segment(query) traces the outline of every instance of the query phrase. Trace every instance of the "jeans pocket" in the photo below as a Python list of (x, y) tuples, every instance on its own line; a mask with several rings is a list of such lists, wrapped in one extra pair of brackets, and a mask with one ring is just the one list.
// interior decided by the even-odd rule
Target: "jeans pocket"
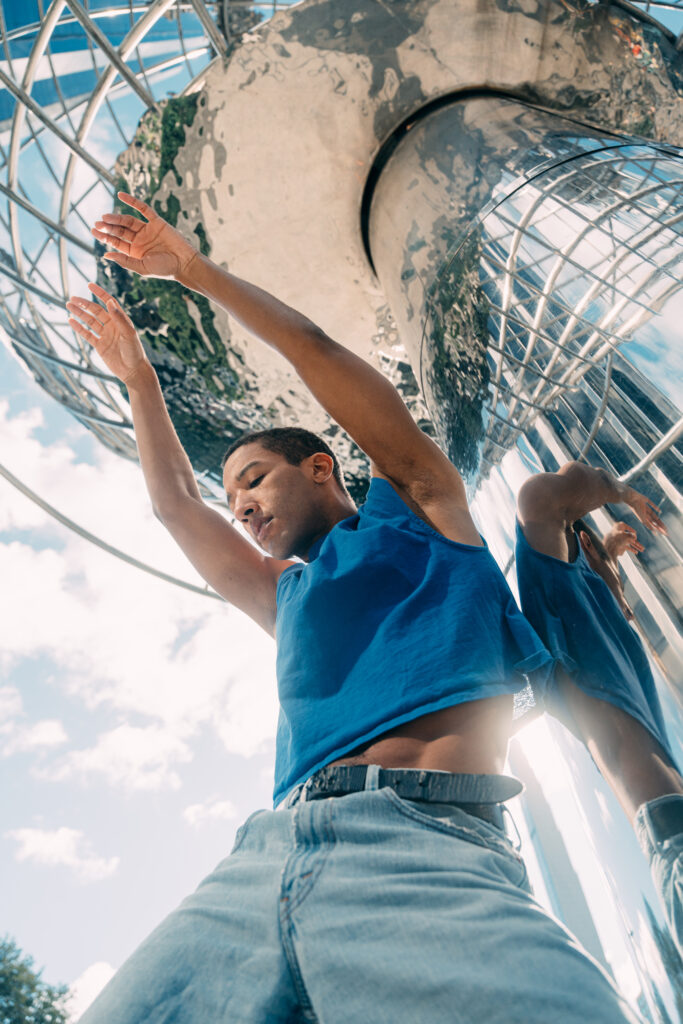
[(514, 847), (508, 836), (495, 826), (469, 813), (456, 805), (452, 805), (444, 814), (425, 813), (418, 802), (402, 799), (390, 787), (381, 791), (401, 814), (433, 832), (450, 835), (454, 838), (479, 845), (496, 855), (497, 868), (502, 874), (506, 881), (528, 893), (531, 889), (524, 860)]
[(229, 855), (231, 855), (237, 852), (243, 843), (251, 824), (257, 816), (267, 813), (264, 809), (260, 809), (253, 812), (237, 830), (235, 836), (234, 843)]

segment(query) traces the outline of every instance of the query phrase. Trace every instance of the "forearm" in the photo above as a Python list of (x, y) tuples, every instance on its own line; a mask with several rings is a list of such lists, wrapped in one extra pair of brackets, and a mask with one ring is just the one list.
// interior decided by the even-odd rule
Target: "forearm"
[(288, 359), (300, 378), (333, 419), (343, 427), (383, 473), (408, 489), (414, 481), (416, 463), (442, 462), (452, 470), (443, 454), (419, 431), (395, 388), (382, 374), (363, 359), (331, 339), (309, 319), (260, 288), (230, 274), (199, 255), (177, 279), (184, 286), (200, 292), (220, 305), (249, 331)]
[(251, 333), (280, 352), (295, 365), (304, 360), (308, 343), (313, 344), (318, 329), (312, 321), (259, 287), (237, 277), (219, 267), (207, 258), (197, 254), (177, 280), (185, 287), (201, 293), (222, 307)]
[(138, 451), (145, 482), (155, 512), (161, 519), (175, 507), (178, 501), (189, 498), (202, 500), (189, 459), (180, 442), (169, 416), (157, 376), (151, 365), (145, 362), (127, 382), (127, 386), (131, 407)]

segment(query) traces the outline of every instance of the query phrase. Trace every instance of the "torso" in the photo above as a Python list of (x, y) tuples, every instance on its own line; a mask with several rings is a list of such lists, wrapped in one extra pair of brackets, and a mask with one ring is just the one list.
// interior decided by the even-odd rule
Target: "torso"
[(458, 705), (422, 716), (385, 734), (336, 760), (331, 764), (377, 764), (385, 768), (410, 768), (447, 771), (455, 773), (494, 774), (504, 770), (513, 709), (512, 695), (502, 695)]

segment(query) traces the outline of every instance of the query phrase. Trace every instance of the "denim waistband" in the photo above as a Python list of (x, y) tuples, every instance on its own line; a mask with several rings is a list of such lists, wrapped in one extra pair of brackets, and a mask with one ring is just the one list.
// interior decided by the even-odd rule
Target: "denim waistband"
[(435, 770), (407, 769), (384, 769), (377, 765), (335, 765), (319, 769), (305, 782), (294, 788), (279, 806), (284, 809), (303, 801), (331, 797), (338, 797), (365, 790), (373, 790), (390, 787), (403, 799), (442, 804), (457, 804), (470, 813), (497, 824), (500, 819), (501, 804), (522, 792), (523, 784), (514, 777), (496, 774), (458, 774)]

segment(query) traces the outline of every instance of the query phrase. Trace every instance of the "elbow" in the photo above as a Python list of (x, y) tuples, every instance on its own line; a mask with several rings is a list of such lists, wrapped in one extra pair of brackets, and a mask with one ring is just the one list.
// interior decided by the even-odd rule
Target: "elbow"
[(585, 473), (586, 468), (586, 464), (576, 461), (569, 461), (561, 466), (557, 471), (557, 476), (564, 476), (575, 475), (578, 473)]

